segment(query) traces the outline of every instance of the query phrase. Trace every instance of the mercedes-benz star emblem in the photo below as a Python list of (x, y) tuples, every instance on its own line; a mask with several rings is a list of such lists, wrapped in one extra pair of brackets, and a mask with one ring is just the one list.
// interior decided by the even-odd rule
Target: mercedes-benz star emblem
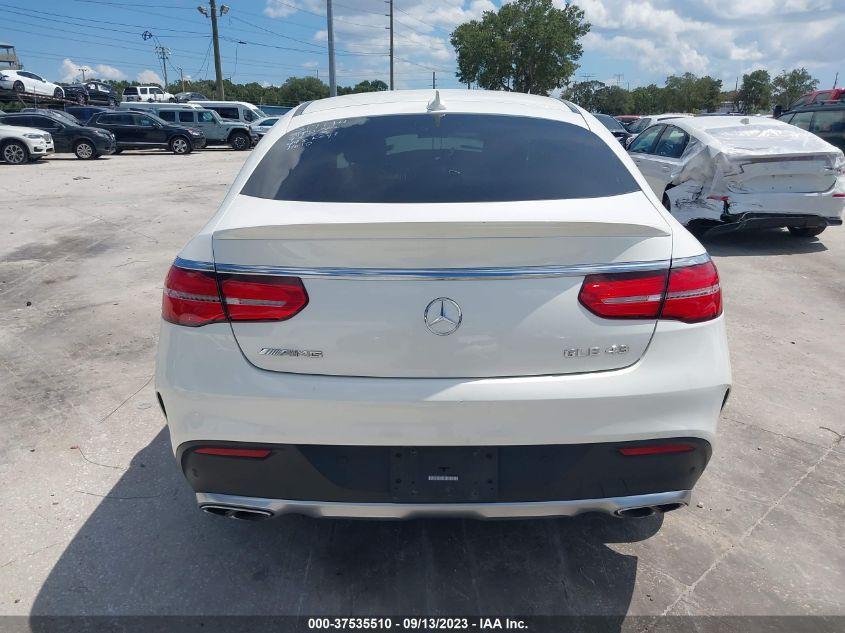
[(450, 334), (457, 330), (461, 323), (462, 319), (462, 312), (458, 304), (449, 298), (441, 297), (430, 302), (425, 309), (424, 318), (425, 324), (429, 331), (439, 336), (445, 336)]

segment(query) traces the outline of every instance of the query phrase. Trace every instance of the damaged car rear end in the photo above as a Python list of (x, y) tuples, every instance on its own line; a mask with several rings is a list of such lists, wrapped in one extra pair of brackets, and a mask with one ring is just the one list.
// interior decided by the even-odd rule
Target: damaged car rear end
[(634, 159), (663, 203), (680, 222), (690, 228), (713, 234), (750, 229), (787, 227), (793, 235), (806, 237), (818, 235), (829, 226), (841, 225), (845, 198), (845, 162), (842, 151), (810, 133), (780, 121), (759, 117), (701, 117), (673, 121), (658, 134), (652, 146), (631, 147)]

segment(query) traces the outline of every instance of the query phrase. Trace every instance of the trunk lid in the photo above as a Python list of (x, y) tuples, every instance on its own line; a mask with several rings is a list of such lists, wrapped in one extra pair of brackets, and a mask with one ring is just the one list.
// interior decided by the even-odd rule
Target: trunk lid
[(602, 268), (664, 268), (672, 253), (670, 228), (642, 191), (613, 197), (556, 201), (443, 204), (336, 204), (276, 201), (238, 195), (215, 229), (213, 241), (217, 273), (275, 274), (301, 277), (310, 298), (305, 310), (285, 322), (233, 322), (233, 332), (245, 356), (256, 366), (272, 371), (351, 376), (408, 377), (482, 377), (558, 374), (616, 369), (632, 364), (643, 354), (655, 329), (655, 320), (611, 321), (597, 318), (577, 302), (584, 275)]

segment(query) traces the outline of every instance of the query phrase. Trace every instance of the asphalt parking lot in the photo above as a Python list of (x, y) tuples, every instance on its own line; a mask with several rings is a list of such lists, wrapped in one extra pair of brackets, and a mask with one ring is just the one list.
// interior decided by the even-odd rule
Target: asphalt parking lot
[(91, 162), (58, 155), (40, 164), (0, 167), (0, 402), (5, 415), (0, 430), (0, 613), (14, 615), (226, 614), (463, 615), (597, 614), (619, 616), (667, 614), (748, 615), (845, 614), (845, 367), (845, 228), (831, 228), (817, 239), (794, 239), (785, 230), (729, 236), (706, 243), (722, 275), (734, 373), (734, 390), (723, 415), (713, 460), (695, 492), (692, 507), (660, 517), (625, 521), (594, 515), (555, 520), (479, 522), (456, 520), (385, 522), (315, 520), (294, 516), (260, 524), (227, 521), (200, 513), (174, 461), (152, 383), (162, 281), (176, 252), (213, 212), (248, 153), (212, 149), (188, 156), (131, 152)]

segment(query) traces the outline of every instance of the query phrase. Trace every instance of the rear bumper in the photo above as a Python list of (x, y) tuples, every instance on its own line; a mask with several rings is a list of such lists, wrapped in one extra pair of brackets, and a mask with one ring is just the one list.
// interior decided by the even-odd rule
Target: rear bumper
[[(695, 438), (675, 438), (659, 441), (560, 445), (456, 447), (409, 447), (292, 445), (261, 445), (237, 443), (197, 442), (180, 446), (176, 454), (186, 478), (196, 493), (335, 504), (464, 505), (480, 504), (554, 503), (636, 496), (692, 489), (708, 463), (712, 451), (709, 442)], [(260, 450), (260, 457), (205, 454), (201, 451), (232, 450)], [(635, 454), (656, 447), (683, 449), (680, 453)]]
[(481, 519), (532, 518), (564, 516), (573, 516), (588, 512), (598, 512), (622, 516), (628, 511), (645, 510), (637, 516), (647, 516), (651, 511), (664, 512), (688, 505), (692, 494), (687, 490), (643, 495), (630, 495), (625, 497), (538, 502), (447, 504), (343, 503), (303, 501), (259, 498), (207, 493), (197, 493), (197, 503), (201, 509), (218, 514), (241, 508), (260, 512), (266, 518), (287, 514), (301, 514), (318, 518), (399, 519), (432, 518), (443, 517)]
[(746, 213), (736, 216), (730, 216), (725, 223), (714, 226), (707, 231), (707, 235), (712, 236), (718, 234), (749, 230), (756, 230), (768, 228), (799, 227), (813, 228), (818, 227), (837, 226), (842, 224), (842, 217), (826, 217), (808, 214), (781, 214), (759, 213)]

